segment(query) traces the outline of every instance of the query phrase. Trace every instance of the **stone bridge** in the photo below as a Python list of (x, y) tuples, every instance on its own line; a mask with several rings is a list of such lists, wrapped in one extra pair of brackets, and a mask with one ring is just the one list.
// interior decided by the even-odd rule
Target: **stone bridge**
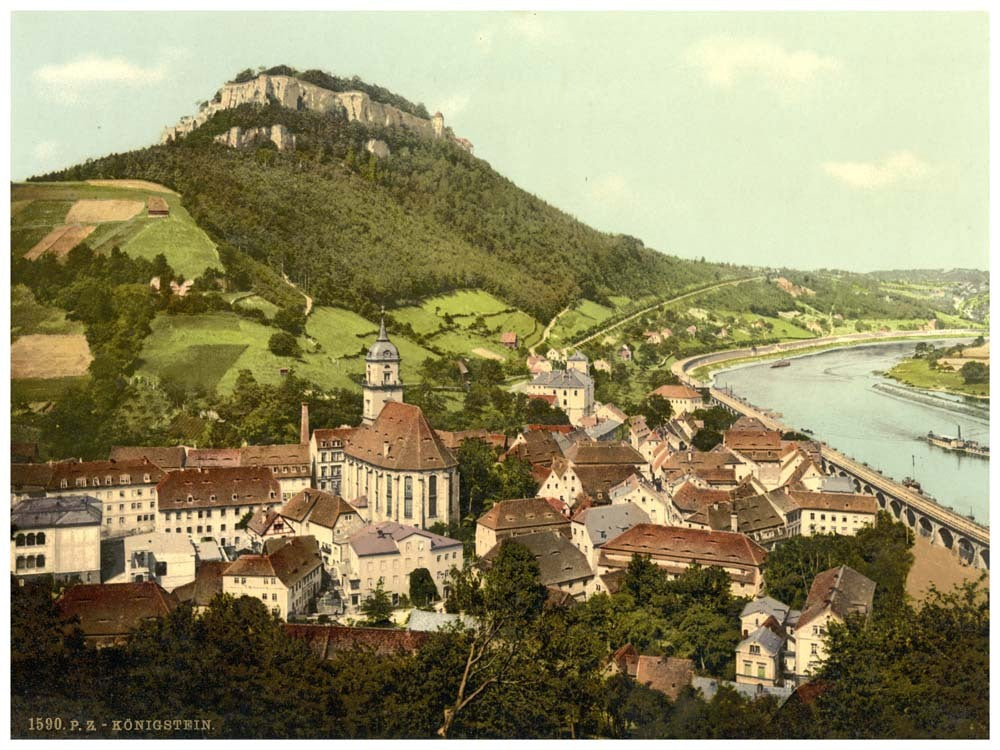
[[(989, 569), (989, 529), (956, 512), (942, 506), (911, 488), (905, 486), (869, 467), (821, 443), (821, 468), (826, 474), (850, 478), (853, 482), (856, 492), (874, 496), (880, 509), (891, 513), (893, 517), (934, 544), (948, 549), (966, 564), (982, 569)], [(714, 388), (709, 388), (711, 401), (732, 413), (754, 417), (771, 429), (788, 431), (792, 429), (736, 397)]]

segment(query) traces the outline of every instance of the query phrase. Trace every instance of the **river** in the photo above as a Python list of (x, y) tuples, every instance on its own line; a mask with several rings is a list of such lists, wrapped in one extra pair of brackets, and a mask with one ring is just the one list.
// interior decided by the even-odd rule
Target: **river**
[[(989, 520), (989, 463), (986, 459), (945, 451), (919, 439), (929, 431), (954, 436), (959, 425), (963, 437), (989, 444), (989, 406), (942, 394), (928, 394), (877, 374), (889, 370), (896, 363), (912, 354), (916, 340), (828, 351), (791, 359), (791, 366), (773, 369), (770, 363), (746, 365), (715, 374), (716, 387), (728, 390), (763, 410), (777, 412), (782, 423), (796, 429), (810, 428), (817, 439), (899, 481), (910, 475), (921, 483), (924, 493), (942, 504), (987, 525)], [(934, 341), (935, 346), (972, 340)], [(918, 397), (921, 401), (908, 400), (907, 395)]]

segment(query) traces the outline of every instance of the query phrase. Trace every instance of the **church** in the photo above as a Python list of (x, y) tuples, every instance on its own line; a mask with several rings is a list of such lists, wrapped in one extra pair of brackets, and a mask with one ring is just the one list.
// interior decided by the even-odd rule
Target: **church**
[(427, 528), (439, 522), (447, 523), (459, 520), (459, 486), (458, 461), (426, 420), (420, 408), (403, 402), (404, 387), (400, 374), (401, 358), (397, 347), (389, 340), (383, 319), (377, 340), (370, 348), (365, 360), (366, 374), (363, 390), (363, 421), (342, 441), (341, 494), (371, 523), (387, 521)]

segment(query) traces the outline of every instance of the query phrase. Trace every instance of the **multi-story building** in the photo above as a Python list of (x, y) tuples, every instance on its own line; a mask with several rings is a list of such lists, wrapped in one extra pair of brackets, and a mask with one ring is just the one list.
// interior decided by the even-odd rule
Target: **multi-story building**
[(158, 527), (166, 533), (185, 534), (197, 541), (207, 538), (218, 539), (223, 546), (240, 547), (249, 543), (248, 533), (242, 528), (259, 508), (272, 509), (281, 504), (280, 486), (268, 467), (198, 468), (169, 472), (158, 484)]
[(640, 524), (602, 545), (598, 560), (598, 574), (603, 575), (617, 569), (626, 569), (635, 554), (647, 555), (671, 577), (676, 577), (694, 564), (721, 568), (730, 576), (732, 593), (739, 597), (757, 595), (763, 584), (762, 570), (767, 554), (766, 550), (748, 537), (738, 533), (646, 524)]
[(310, 443), (310, 455), (313, 477), (313, 486), (337, 496), (342, 494), (342, 482), (344, 462), (344, 444), (354, 430), (351, 426), (331, 429), (317, 429), (313, 431)]
[(68, 495), (60, 497), (25, 498), (11, 512), (11, 570), (20, 581), (49, 574), (61, 582), (76, 579), (83, 583), (101, 583), (101, 539), (102, 517), (101, 502), (93, 497)]
[(594, 382), (589, 373), (589, 360), (583, 353), (578, 352), (568, 358), (565, 370), (553, 370), (549, 372), (540, 372), (527, 386), (526, 393), (530, 396), (554, 397), (554, 405), (559, 406), (567, 415), (572, 425), (578, 425), (582, 417), (592, 415), (594, 410)]
[(310, 489), (300, 491), (280, 509), (280, 516), (295, 535), (309, 535), (315, 537), (319, 545), (321, 557), (326, 566), (339, 565), (347, 560), (346, 548), (350, 537), (363, 526), (364, 522), (357, 510), (340, 497), (320, 490)]
[(301, 490), (311, 486), (312, 473), (311, 468), (310, 447), (308, 443), (252, 446), (245, 446), (240, 449), (240, 467), (253, 467), (257, 466), (269, 468), (280, 486), (280, 499), (285, 502)]
[(191, 538), (173, 533), (168, 534), (162, 531), (104, 540), (101, 545), (102, 583), (119, 583), (153, 581), (168, 591), (193, 581), (196, 575), (196, 548)]
[(596, 570), (600, 550), (606, 542), (616, 538), (638, 524), (650, 522), (649, 515), (636, 505), (627, 503), (585, 508), (572, 517), (570, 540), (584, 555), (592, 568)]
[(583, 601), (596, 591), (594, 571), (589, 564), (585, 555), (565, 535), (549, 531), (541, 531), (504, 540), (479, 560), (479, 566), (484, 569), (489, 569), (494, 563), (504, 544), (515, 543), (522, 545), (534, 556), (539, 568), (539, 582), (548, 589), (558, 591), (577, 601)]
[(108, 461), (66, 461), (51, 464), (52, 472), (46, 488), (46, 494), (57, 497), (61, 496), (86, 494), (102, 501), (102, 536), (117, 536), (155, 530), (157, 518), (157, 485), (166, 474), (163, 470), (146, 460)]
[(441, 597), (446, 596), (448, 572), (454, 567), (461, 570), (463, 563), (463, 542), (435, 534), (414, 526), (405, 526), (390, 520), (363, 526), (350, 537), (347, 549), (347, 565), (341, 568), (342, 585), (349, 596), (349, 606), (356, 609), (375, 590), (381, 580), (384, 589), (396, 603), (401, 595), (409, 595), (409, 577), (415, 569), (424, 568), (429, 571)]
[(784, 489), (767, 495), (775, 503), (782, 503), (786, 501), (791, 504), (786, 516), (789, 536), (810, 536), (818, 534), (827, 534), (854, 535), (863, 528), (875, 524), (878, 508), (874, 496), (850, 493), (808, 492)]
[(702, 394), (695, 390), (683, 385), (663, 385), (651, 392), (650, 396), (656, 395), (666, 400), (670, 403), (672, 416), (677, 416), (704, 408)]
[(289, 616), (307, 613), (311, 601), (320, 590), (322, 582), (322, 563), (317, 542), (313, 537), (304, 536), (270, 540), (263, 555), (243, 555), (226, 568), (223, 574), (223, 592), (237, 597), (246, 596), (262, 601), (272, 612), (287, 620)]
[(536, 497), (498, 501), (476, 521), (476, 556), (483, 557), (503, 539), (521, 536), (540, 531), (553, 531), (569, 537), (570, 520), (546, 499)]
[(419, 407), (389, 400), (384, 406), (374, 423), (362, 425), (354, 431), (344, 445), (345, 460), (342, 495), (371, 522), (389, 521), (426, 528), (438, 522), (447, 523), (458, 520), (459, 479), (457, 460), (430, 426)]

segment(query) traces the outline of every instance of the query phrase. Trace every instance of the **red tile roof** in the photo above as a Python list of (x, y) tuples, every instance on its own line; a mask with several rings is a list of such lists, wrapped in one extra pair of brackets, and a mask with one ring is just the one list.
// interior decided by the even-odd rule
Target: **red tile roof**
[(294, 521), (301, 523), (308, 517), (310, 523), (314, 523), (325, 528), (333, 529), (341, 515), (357, 514), (356, 509), (339, 496), (321, 490), (309, 489), (304, 489), (294, 495), (280, 511), (281, 515)]
[(767, 554), (763, 547), (742, 534), (722, 531), (714, 531), (650, 524), (640, 524), (604, 544), (602, 558), (609, 553), (628, 554), (646, 554), (705, 564), (724, 565), (736, 564), (757, 567), (763, 564)]
[(657, 395), (667, 399), (702, 399), (701, 393), (684, 385), (663, 385), (652, 391), (649, 395)]
[(316, 539), (311, 536), (297, 536), (273, 541), (281, 543), (278, 547), (268, 555), (243, 555), (230, 565), (224, 572), (224, 577), (245, 576), (273, 576), (279, 578), (286, 587), (290, 587), (322, 564)]
[(284, 632), (290, 637), (305, 641), (319, 658), (332, 659), (334, 654), (342, 651), (365, 650), (381, 655), (392, 655), (400, 653), (414, 654), (431, 638), (432, 633), (387, 628), (349, 627), (322, 625), (283, 624)]
[(147, 460), (164, 470), (180, 468), (185, 465), (185, 450), (183, 446), (171, 447), (146, 447), (112, 446), (109, 456), (110, 460), (119, 462)]
[(157, 485), (158, 509), (164, 511), (179, 509), (268, 504), (280, 499), (280, 486), (268, 467), (191, 468), (169, 472)]
[(212, 467), (232, 467), (240, 465), (241, 455), (239, 448), (204, 448), (202, 449), (190, 449), (187, 453), (185, 468)]
[(457, 466), (457, 460), (430, 426), (419, 407), (399, 402), (388, 402), (372, 426), (364, 425), (356, 429), (344, 446), (345, 454), (363, 462), (383, 468), (395, 470), (414, 470), (423, 471)]
[(349, 438), (356, 428), (352, 427), (343, 427), (339, 428), (323, 428), (314, 430), (312, 434), (315, 441), (320, 448), (336, 447), (343, 445), (343, 442)]
[(154, 582), (141, 583), (93, 584), (76, 585), (66, 589), (55, 604), (64, 617), (78, 617), (80, 627), (86, 637), (103, 641), (124, 637), (139, 627), (143, 621), (169, 614), (179, 603), (177, 597), (167, 592)]
[(546, 499), (537, 497), (533, 498), (513, 499), (496, 502), (490, 510), (484, 513), (476, 523), (497, 531), (528, 528), (569, 528), (569, 520)]
[(576, 466), (589, 465), (625, 464), (636, 466), (645, 465), (646, 459), (626, 442), (596, 441), (580, 441), (570, 446), (564, 457)]
[(875, 515), (878, 509), (876, 500), (873, 496), (858, 494), (817, 492), (792, 490), (787, 494), (800, 509), (838, 511), (854, 513), (865, 513)]
[(672, 700), (676, 700), (685, 686), (690, 684), (694, 673), (692, 659), (640, 655), (637, 661), (635, 676), (636, 682), (664, 694)]
[[(51, 464), (52, 472), (48, 486), (50, 490), (63, 489), (88, 486), (116, 486), (146, 484), (159, 482), (164, 476), (164, 472), (154, 464), (143, 460), (114, 461), (113, 460), (80, 462), (76, 461), (66, 461)], [(77, 480), (83, 480), (84, 484), (77, 485)], [(128, 481), (122, 481), (123, 475)], [(149, 480), (144, 479), (148, 474)]]

